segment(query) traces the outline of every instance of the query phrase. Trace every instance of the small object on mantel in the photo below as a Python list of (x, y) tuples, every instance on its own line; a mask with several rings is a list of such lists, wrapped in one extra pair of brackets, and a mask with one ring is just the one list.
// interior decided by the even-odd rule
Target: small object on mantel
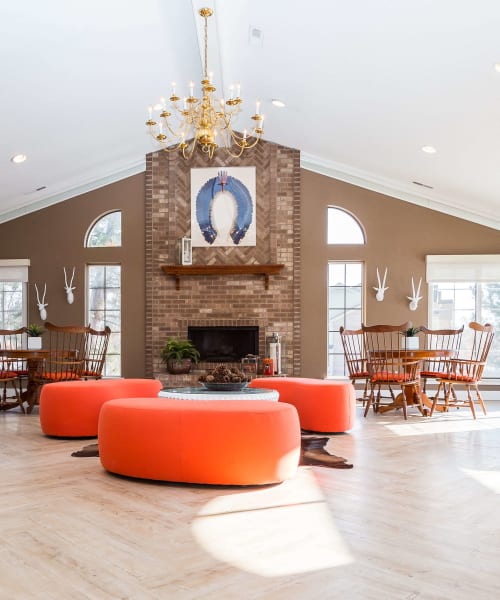
[(263, 275), (265, 279), (265, 289), (267, 290), (269, 286), (269, 275), (278, 275), (285, 266), (282, 264), (252, 264), (250, 265), (162, 265), (161, 268), (165, 274), (173, 276), (176, 282), (176, 290), (180, 290), (180, 278), (184, 276), (196, 276), (235, 275), (243, 274), (256, 275)]

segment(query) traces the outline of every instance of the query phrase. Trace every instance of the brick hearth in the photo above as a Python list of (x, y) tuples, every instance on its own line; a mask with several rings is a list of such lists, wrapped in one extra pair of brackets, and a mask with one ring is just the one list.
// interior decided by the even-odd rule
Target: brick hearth
[[(286, 372), (290, 375), (300, 375), (300, 151), (267, 142), (262, 142), (242, 159), (225, 162), (216, 157), (208, 164), (205, 157), (197, 156), (187, 162), (175, 153), (158, 152), (147, 155), (146, 171), (146, 374), (158, 377), (167, 385), (186, 385), (197, 379), (199, 372), (189, 376), (168, 376), (159, 358), (160, 350), (168, 337), (187, 337), (187, 325), (257, 325), (259, 329), (259, 356), (265, 356), (265, 338), (273, 332), (278, 332), (285, 338)], [(190, 235), (190, 168), (256, 166), (256, 210), (257, 246), (193, 248), (193, 265), (283, 264), (284, 268), (279, 274), (270, 276), (267, 291), (261, 277), (250, 275), (184, 276), (180, 283), (180, 290), (176, 291), (174, 279), (163, 272), (160, 266), (177, 264), (176, 244), (181, 237)], [(214, 366), (200, 364), (197, 371)]]

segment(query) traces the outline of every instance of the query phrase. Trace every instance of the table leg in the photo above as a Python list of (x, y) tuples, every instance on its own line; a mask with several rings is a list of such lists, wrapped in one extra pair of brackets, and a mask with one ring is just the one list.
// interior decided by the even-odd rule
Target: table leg
[(428, 416), (429, 412), (424, 406), (432, 407), (432, 403), (425, 393), (422, 392), (419, 385), (410, 384), (410, 385), (403, 386), (402, 392), (397, 395), (395, 401), (389, 405), (381, 406), (378, 412), (383, 413), (400, 408), (404, 409), (404, 400), (406, 400), (406, 407), (418, 406), (417, 407), (423, 416)]
[(31, 414), (32, 411), (37, 402), (38, 395), (39, 389), (41, 385), (35, 381), (35, 377), (40, 359), (28, 359), (27, 362), (28, 377), (27, 388), (22, 394), (22, 399), (28, 404), (27, 413)]

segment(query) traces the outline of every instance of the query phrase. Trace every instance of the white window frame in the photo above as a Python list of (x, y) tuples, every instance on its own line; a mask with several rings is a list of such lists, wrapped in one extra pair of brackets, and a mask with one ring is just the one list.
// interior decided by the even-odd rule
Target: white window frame
[[(95, 248), (122, 247), (122, 209), (115, 209), (106, 212), (100, 215), (92, 222), (87, 231), (84, 238), (84, 248)], [(99, 222), (106, 218), (115, 213), (118, 213), (120, 216), (120, 244), (107, 245), (97, 246), (88, 246), (89, 239), (93, 232), (93, 229), (97, 226)]]
[[(500, 255), (426, 255), (426, 281), (428, 285), (428, 319), (429, 327), (433, 327), (433, 301), (432, 284), (470, 284), (476, 286), (475, 299), (476, 306), (474, 310), (475, 314), (482, 311), (478, 303), (481, 299), (481, 288), (477, 289), (478, 284), (496, 283), (500, 285)], [(457, 327), (464, 324), (464, 335), (461, 347), (468, 346), (468, 323), (451, 323), (450, 327)], [(484, 379), (488, 379), (488, 366), (486, 367)], [(482, 319), (476, 315), (475, 319)], [(498, 323), (494, 324), (498, 330)], [(499, 376), (493, 375), (496, 380)]]
[[(104, 262), (102, 263), (87, 263), (85, 273), (86, 284), (85, 307), (86, 323), (90, 323), (91, 327), (93, 326), (90, 317), (90, 309), (89, 296), (90, 292), (89, 281), (89, 268), (94, 267), (120, 267), (120, 297), (122, 294), (122, 279), (123, 269), (121, 263)], [(112, 377), (122, 377), (122, 371), (123, 367), (122, 363), (123, 353), (123, 347), (121, 341), (119, 354), (120, 360), (120, 374), (108, 375), (106, 373), (106, 363), (103, 372), (103, 377), (111, 378)], [(120, 329), (118, 332), (111, 327), (112, 331), (111, 335), (119, 333), (121, 338), (121, 326), (123, 310), (122, 309), (122, 304), (120, 301)], [(108, 346), (108, 355), (109, 353), (109, 345)], [(111, 338), (109, 344), (111, 343)]]
[[(354, 328), (360, 328), (364, 318), (365, 304), (365, 272), (366, 266), (363, 260), (333, 260), (328, 261), (327, 284), (327, 292), (328, 296), (327, 301), (327, 378), (343, 377), (348, 375), (344, 352), (339, 334), (335, 335), (339, 330), (330, 330), (330, 292), (329, 269), (331, 264), (345, 265), (360, 265), (361, 269), (361, 306), (359, 311), (360, 315), (360, 323)], [(344, 357), (344, 364), (343, 373), (334, 373), (330, 372), (330, 356), (340, 356)], [(333, 334), (337, 342), (334, 346), (334, 351), (330, 353), (330, 334)], [(355, 327), (346, 325), (346, 321), (345, 316), (348, 310), (344, 304), (343, 308), (344, 316), (343, 324), (344, 328), (351, 329)], [(344, 289), (353, 286), (344, 285)]]
[(21, 282), (23, 290), (22, 305), (22, 322), (20, 327), (27, 325), (28, 313), (28, 289), (29, 275), (30, 259), (0, 259), (0, 282)]
[[(337, 206), (328, 206), (327, 213), (327, 245), (366, 245), (366, 232), (357, 218), (351, 213), (345, 209)], [(356, 229), (356, 232), (362, 239), (352, 239), (348, 241), (344, 239), (339, 241), (335, 240), (335, 231), (330, 231), (330, 225), (334, 226), (334, 220), (331, 216), (333, 211), (341, 213), (346, 220), (346, 224), (349, 223)]]

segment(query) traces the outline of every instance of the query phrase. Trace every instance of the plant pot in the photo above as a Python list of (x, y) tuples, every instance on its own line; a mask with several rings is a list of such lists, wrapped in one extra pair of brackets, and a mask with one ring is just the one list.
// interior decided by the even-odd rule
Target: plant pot
[(42, 338), (40, 337), (36, 337), (28, 336), (27, 341), (27, 345), (28, 349), (33, 350), (40, 350), (42, 347)]
[(418, 350), (419, 348), (419, 339), (416, 335), (412, 337), (405, 337), (403, 346), (405, 349), (412, 350)]
[(180, 359), (182, 360), (175, 359), (171, 359), (167, 360), (167, 369), (168, 373), (173, 374), (186, 374), (190, 372), (192, 364), (192, 360), (188, 358), (189, 359)]

